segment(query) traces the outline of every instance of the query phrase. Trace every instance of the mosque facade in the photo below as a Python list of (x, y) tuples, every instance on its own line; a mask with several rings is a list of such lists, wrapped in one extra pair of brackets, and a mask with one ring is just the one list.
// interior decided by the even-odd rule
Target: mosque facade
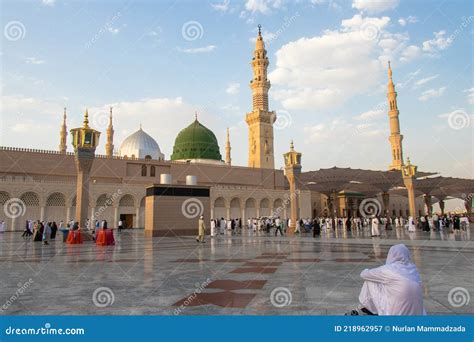
[[(156, 140), (141, 128), (121, 142), (118, 155), (114, 155), (114, 133), (112, 107), (106, 132), (105, 155), (97, 155), (91, 170), (88, 218), (101, 220), (105, 219), (114, 227), (121, 219), (128, 228), (144, 228), (146, 186), (153, 184), (189, 184), (190, 179), (201, 185), (210, 187), (211, 217), (216, 218), (241, 218), (245, 223), (248, 218), (267, 216), (289, 217), (290, 201), (289, 186), (283, 171), (275, 168), (273, 124), (277, 114), (269, 109), (268, 96), (270, 82), (267, 78), (268, 58), (260, 27), (251, 63), (253, 75), (250, 85), (252, 93), (252, 111), (246, 114), (245, 119), (248, 125), (248, 166), (233, 166), (231, 159), (231, 144), (228, 131), (223, 155), (214, 133), (196, 118), (193, 122), (178, 133), (169, 159), (164, 156)], [(67, 151), (67, 117), (65, 109), (60, 130), (59, 147), (57, 151), (8, 147), (0, 147), (0, 204), (6, 209), (0, 212), (0, 219), (5, 221), (7, 230), (22, 230), (27, 219), (54, 221), (75, 219), (76, 195), (76, 172), (73, 153)], [(369, 194), (345, 189), (329, 192), (314, 190), (309, 185), (299, 188), (299, 217), (359, 215), (357, 208)], [(401, 170), (403, 163), (402, 138), (399, 122), (395, 88), (392, 81), (392, 71), (389, 66), (389, 79), (388, 90), (390, 137), (392, 160), (389, 170)], [(384, 204), (386, 213), (393, 216), (408, 216), (408, 202), (405, 195), (391, 194), (389, 204), (385, 200), (383, 192), (373, 192), (370, 196)], [(421, 215), (427, 209), (423, 197), (419, 195), (416, 199), (416, 211)]]

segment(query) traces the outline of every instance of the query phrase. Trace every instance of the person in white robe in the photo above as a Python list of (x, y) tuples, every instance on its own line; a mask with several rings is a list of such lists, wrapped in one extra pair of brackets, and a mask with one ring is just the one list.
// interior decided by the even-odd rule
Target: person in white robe
[(221, 218), (219, 227), (220, 229), (220, 234), (224, 234), (225, 230), (226, 223), (224, 218)]
[(387, 256), (385, 265), (376, 268), (363, 270), (360, 275), (364, 282), (359, 297), (360, 304), (357, 310), (351, 310), (350, 315), (374, 314), (377, 315), (426, 315), (423, 303), (423, 292), (421, 279), (416, 266), (411, 260), (410, 253), (407, 247), (403, 244), (399, 244), (391, 247)]
[(0, 233), (2, 233), (6, 231), (6, 226), (4, 221), (1, 221), (0, 224)]
[(413, 217), (411, 215), (408, 220), (408, 231), (411, 232), (416, 232), (416, 228)]
[(216, 234), (216, 221), (213, 219), (211, 219), (210, 224), (210, 233), (212, 239)]
[(373, 217), (371, 227), (371, 234), (373, 237), (380, 236), (379, 221), (380, 220), (376, 217)]

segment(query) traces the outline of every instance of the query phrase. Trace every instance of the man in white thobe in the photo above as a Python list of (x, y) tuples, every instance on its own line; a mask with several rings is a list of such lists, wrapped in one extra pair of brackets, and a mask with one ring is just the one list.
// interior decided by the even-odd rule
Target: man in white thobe
[(404, 244), (399, 244), (391, 247), (387, 256), (385, 265), (376, 268), (363, 270), (360, 276), (365, 281), (362, 287), (359, 297), (360, 304), (357, 310), (352, 310), (349, 315), (361, 315), (365, 314), (386, 315), (426, 315), (423, 303), (423, 293), (421, 279), (416, 266), (411, 260), (409, 251)]

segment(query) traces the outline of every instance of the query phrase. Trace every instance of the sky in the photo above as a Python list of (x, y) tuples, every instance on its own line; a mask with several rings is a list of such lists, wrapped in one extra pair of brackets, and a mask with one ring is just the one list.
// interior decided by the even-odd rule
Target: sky
[[(283, 167), (283, 156), (293, 138), (296, 150), (302, 152), (303, 172), (332, 166), (385, 170), (391, 162), (386, 94), (387, 90), (387, 61), (391, 61), (397, 93), (404, 152), (421, 171), (439, 172), (444, 176), (473, 178), (473, 111), (474, 97), (473, 74), (473, 3), (469, 1), (404, 0), (337, 0), (287, 1), (283, 0), (211, 1), (65, 1), (58, 0), (18, 1), (2, 0), (1, 5), (1, 80), (0, 145), (57, 150), (63, 107), (67, 107), (69, 129), (81, 125), (83, 113), (88, 108), (92, 127), (103, 132), (97, 153), (104, 153), (109, 106), (113, 107), (116, 151), (124, 138), (142, 126), (158, 143), (166, 158), (171, 155), (174, 140), (179, 131), (191, 123), (197, 111), (200, 122), (215, 132), (224, 156), (226, 128), (230, 129), (233, 164), (246, 166), (247, 162), (247, 128), (244, 115), (251, 110), (250, 66), (258, 24), (261, 24), (269, 59), (270, 109), (276, 111), (278, 118), (274, 127), (276, 168)], [(68, 150), (73, 151), (68, 137)]]

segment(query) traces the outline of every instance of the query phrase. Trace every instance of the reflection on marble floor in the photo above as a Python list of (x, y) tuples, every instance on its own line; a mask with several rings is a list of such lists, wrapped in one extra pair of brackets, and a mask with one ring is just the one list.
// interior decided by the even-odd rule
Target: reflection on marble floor
[[(401, 230), (386, 231), (381, 238), (370, 238), (366, 232), (336, 232), (316, 238), (305, 234), (293, 237), (276, 237), (262, 233), (254, 234), (245, 230), (243, 234), (219, 236), (213, 239), (208, 238), (206, 244), (197, 244), (193, 237), (170, 236), (145, 239), (141, 230), (123, 232), (117, 236), (116, 246), (98, 247), (91, 242), (80, 245), (66, 245), (59, 240), (47, 245), (21, 239), (21, 233), (0, 233), (0, 300), (1, 314), (24, 315), (36, 314), (177, 315), (340, 315), (355, 305), (362, 282), (359, 276), (362, 269), (382, 264), (391, 245), (402, 242), (408, 246), (423, 278), (425, 305), (429, 314), (474, 314), (474, 297), (471, 301), (466, 295), (474, 295), (474, 249), (470, 231), (456, 234), (422, 233), (409, 234)], [(449, 301), (449, 292), (459, 287), (465, 301)]]

